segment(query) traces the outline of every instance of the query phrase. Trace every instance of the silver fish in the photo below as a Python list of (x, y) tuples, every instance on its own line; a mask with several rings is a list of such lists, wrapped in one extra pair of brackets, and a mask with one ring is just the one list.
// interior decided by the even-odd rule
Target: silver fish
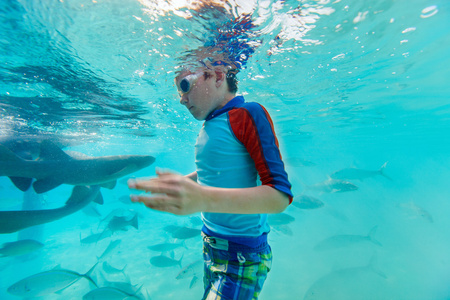
[(114, 250), (118, 247), (121, 242), (121, 240), (114, 240), (110, 242), (110, 243), (99, 258), (98, 257), (98, 262), (102, 262), (106, 260), (107, 258), (111, 256)]
[(314, 191), (331, 193), (344, 192), (354, 191), (358, 189), (358, 187), (352, 183), (351, 182), (335, 179), (329, 178), (329, 179), (323, 182), (315, 184), (316, 185), (307, 186), (306, 189), (314, 190)]
[(203, 275), (203, 267), (204, 263), (203, 259), (200, 259), (193, 262), (186, 266), (177, 274), (176, 279), (178, 280), (192, 277), (189, 288), (192, 288), (198, 281)]
[(96, 243), (101, 240), (105, 238), (109, 237), (113, 234), (110, 231), (106, 230), (102, 231), (104, 232), (96, 233), (92, 234), (82, 239), (80, 239), (80, 242), (84, 244)]
[(382, 176), (388, 179), (393, 180), (383, 172), (386, 167), (387, 163), (386, 161), (378, 170), (367, 170), (355, 168), (347, 168), (337, 171), (329, 176), (333, 179), (346, 180), (363, 180), (372, 177), (378, 176)]
[(107, 226), (107, 230), (108, 228), (111, 232), (122, 231), (127, 231), (127, 228), (130, 226), (135, 228), (138, 229), (138, 216), (136, 213), (131, 219), (125, 216), (114, 216), (109, 222)]
[(381, 247), (381, 243), (375, 240), (374, 236), (378, 226), (374, 226), (366, 236), (362, 235), (336, 235), (328, 238), (318, 243), (313, 249), (317, 251), (329, 250), (339, 248), (352, 246), (352, 245), (365, 242), (370, 242)]
[(83, 296), (82, 300), (133, 300), (131, 299), (139, 300), (143, 299), (143, 298), (136, 296), (138, 295), (131, 294), (114, 287), (103, 287), (92, 290)]
[(320, 200), (314, 197), (305, 195), (301, 195), (299, 196), (294, 198), (292, 205), (301, 209), (316, 209), (324, 206), (324, 203)]
[(173, 238), (182, 239), (189, 239), (195, 237), (200, 237), (201, 231), (200, 229), (185, 227), (173, 225), (169, 225), (165, 227), (164, 226), (164, 230), (170, 233), (172, 233), (171, 234)]
[(285, 213), (280, 213), (276, 214), (269, 214), (268, 217), (268, 222), (271, 226), (275, 226), (286, 225), (291, 223), (296, 220), (295, 219), (295, 218)]
[(125, 271), (126, 265), (121, 269), (116, 268), (112, 266), (106, 261), (104, 261), (102, 265), (103, 270), (107, 273), (110, 274), (116, 274), (123, 273), (121, 274), (125, 275)]
[(10, 294), (22, 297), (35, 297), (48, 295), (60, 291), (74, 283), (80, 279), (85, 278), (97, 288), (97, 285), (90, 276), (96, 265), (95, 265), (85, 274), (80, 274), (70, 270), (60, 269), (56, 269), (35, 274), (25, 278), (11, 285), (7, 290)]
[(153, 251), (162, 252), (167, 252), (184, 246), (185, 248), (185, 245), (181, 243), (160, 243), (162, 244), (151, 245), (153, 246), (148, 246), (147, 248)]
[(27, 254), (35, 251), (41, 249), (44, 245), (41, 243), (37, 241), (28, 239), (24, 239), (24, 240), (15, 241), (15, 242), (4, 243), (2, 247), (0, 249), (0, 257), (15, 256)]
[(429, 222), (429, 223), (433, 223), (434, 221), (432, 216), (428, 211), (421, 207), (417, 205), (413, 202), (408, 202), (410, 203), (403, 203), (399, 204), (399, 207), (405, 210), (406, 213), (410, 215), (411, 218), (415, 218), (420, 217)]
[(378, 287), (385, 285), (386, 275), (377, 268), (376, 263), (376, 257), (374, 256), (368, 265), (364, 266), (344, 268), (331, 272), (316, 280), (309, 288), (306, 292), (303, 299), (305, 300), (332, 299), (389, 299), (388, 295), (381, 296)]
[(169, 267), (179, 265), (181, 268), (182, 264), (181, 266), (182, 257), (178, 260), (173, 259), (163, 255), (160, 255), (158, 256), (153, 257), (150, 259), (150, 263), (154, 266), (159, 267)]
[(176, 279), (183, 279), (191, 277), (191, 276), (200, 275), (203, 273), (203, 266), (204, 262), (203, 259), (199, 259), (195, 261), (182, 268), (178, 274), (177, 273)]

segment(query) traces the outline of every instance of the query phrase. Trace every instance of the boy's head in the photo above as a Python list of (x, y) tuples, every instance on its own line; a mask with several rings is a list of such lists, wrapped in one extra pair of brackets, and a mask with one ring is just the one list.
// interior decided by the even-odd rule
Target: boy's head
[(198, 120), (204, 120), (213, 111), (222, 107), (235, 96), (237, 89), (237, 83), (235, 73), (231, 73), (231, 68), (220, 63), (219, 64), (201, 61), (201, 63), (196, 66), (185, 67), (180, 71), (174, 80), (181, 98), (180, 103), (186, 106), (190, 113)]

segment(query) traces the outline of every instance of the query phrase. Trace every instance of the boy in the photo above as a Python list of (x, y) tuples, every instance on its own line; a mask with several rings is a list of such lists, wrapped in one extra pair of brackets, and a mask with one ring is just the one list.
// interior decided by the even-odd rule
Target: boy
[[(132, 202), (141, 202), (150, 208), (180, 215), (201, 212), (204, 224), (202, 230), (203, 242), (205, 299), (237, 299), (242, 300), (257, 299), (271, 266), (272, 256), (271, 249), (267, 242), (268, 226), (266, 213), (281, 213), (292, 201), (291, 186), (287, 178), (270, 117), (264, 108), (256, 103), (245, 103), (244, 98), (236, 95), (237, 90), (236, 71), (221, 61), (217, 61), (191, 69), (185, 69), (179, 73), (175, 80), (181, 98), (181, 102), (197, 120), (206, 120), (198, 136), (195, 148), (196, 171), (186, 176), (165, 172), (157, 172), (157, 177), (149, 180), (130, 180), (128, 184), (130, 188), (151, 192), (156, 195), (131, 196)], [(257, 186), (257, 175), (259, 175), (262, 185)]]

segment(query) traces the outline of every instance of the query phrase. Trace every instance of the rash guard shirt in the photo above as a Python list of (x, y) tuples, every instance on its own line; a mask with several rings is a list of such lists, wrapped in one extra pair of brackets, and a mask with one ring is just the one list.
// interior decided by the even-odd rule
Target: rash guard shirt
[[(197, 171), (197, 180), (200, 185), (225, 188), (246, 188), (258, 186), (258, 175), (261, 184), (270, 186), (288, 195), (290, 203), (293, 197), (287, 175), (285, 171), (271, 119), (264, 107), (257, 103), (246, 102), (242, 96), (237, 96), (227, 103), (223, 108), (213, 111), (206, 119), (197, 138), (195, 149), (195, 160)], [(208, 235), (227, 239), (231, 241), (253, 247), (261, 242), (261, 237), (265, 237), (270, 230), (266, 214), (239, 214), (211, 213), (203, 212), (202, 217), (204, 225), (202, 230)]]

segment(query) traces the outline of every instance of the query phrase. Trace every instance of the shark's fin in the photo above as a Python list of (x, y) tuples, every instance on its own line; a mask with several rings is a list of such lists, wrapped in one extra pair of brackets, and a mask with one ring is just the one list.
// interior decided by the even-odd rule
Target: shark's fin
[(98, 204), (102, 205), (104, 204), (104, 200), (102, 195), (100, 191), (99, 191), (97, 195), (93, 201), (94, 202)]
[(114, 189), (116, 185), (117, 181), (115, 180), (113, 181), (107, 182), (100, 185), (101, 187), (109, 189)]
[(51, 141), (43, 140), (41, 144), (40, 152), (38, 160), (62, 160), (65, 161), (74, 159), (66, 153)]
[(32, 183), (33, 178), (15, 177), (11, 176), (10, 179), (15, 186), (23, 192), (27, 191), (30, 187)]
[(55, 188), (62, 184), (63, 182), (60, 181), (52, 178), (44, 178), (46, 179), (41, 179), (36, 181), (33, 183), (33, 187), (36, 193), (40, 194), (46, 192)]
[(111, 175), (115, 174), (116, 175), (120, 175), (120, 177), (121, 177), (134, 172), (135, 170), (136, 172), (136, 165), (132, 164), (130, 164), (117, 171), (115, 171), (111, 172)]

